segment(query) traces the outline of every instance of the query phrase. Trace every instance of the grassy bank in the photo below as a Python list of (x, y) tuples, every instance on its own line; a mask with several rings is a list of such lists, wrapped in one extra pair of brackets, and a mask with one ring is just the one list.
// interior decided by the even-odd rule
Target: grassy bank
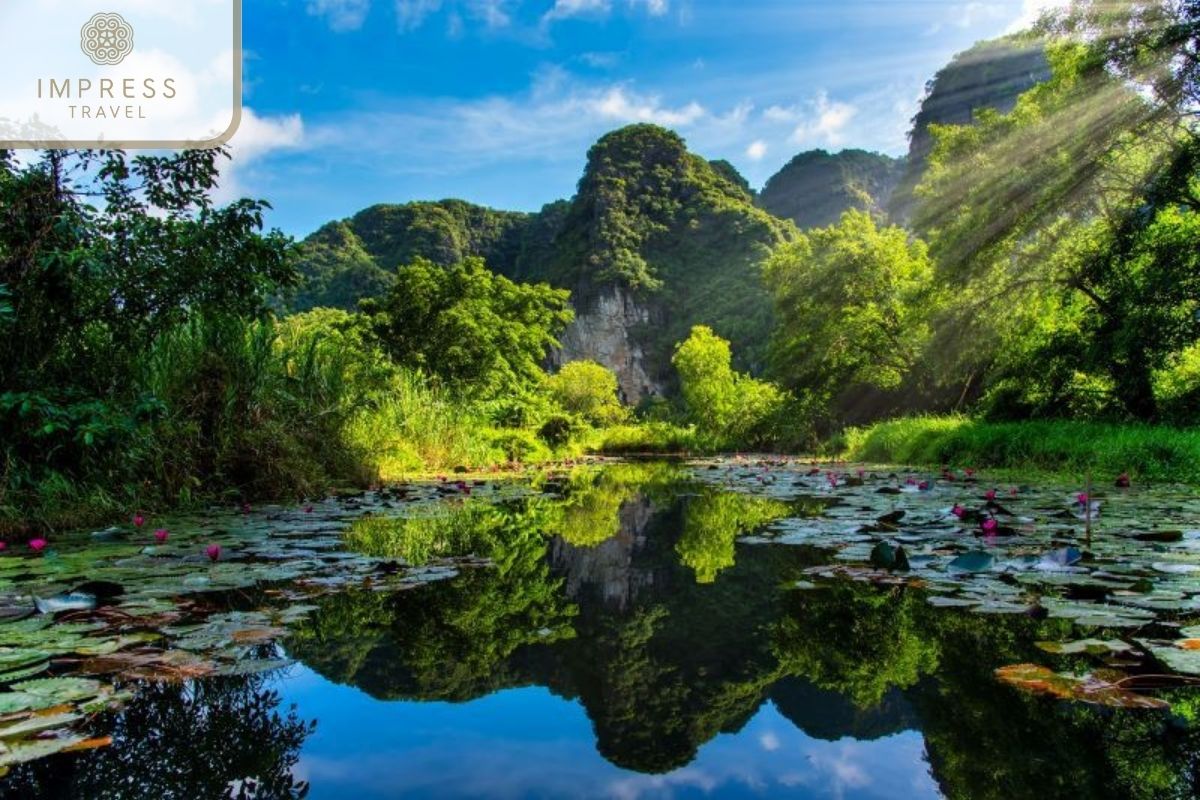
[(1082, 475), (1091, 471), (1099, 482), (1127, 471), (1134, 479), (1200, 482), (1200, 432), (1162, 426), (1061, 421), (1040, 421), (989, 423), (958, 416), (922, 416), (894, 420), (847, 431), (842, 449), (845, 458), (875, 462), (967, 466), (1055, 472)]

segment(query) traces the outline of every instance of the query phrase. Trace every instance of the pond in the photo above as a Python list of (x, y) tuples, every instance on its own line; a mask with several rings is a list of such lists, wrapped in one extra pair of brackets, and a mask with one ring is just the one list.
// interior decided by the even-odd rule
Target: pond
[(0, 798), (736, 797), (924, 798), (1193, 797), (1200, 782), (1200, 605), (1200, 502), (1189, 487), (1014, 485), (959, 469), (922, 473), (867, 466), (816, 466), (793, 459), (580, 464), (521, 479), (444, 479), (286, 507), (233, 509), (53, 537), (41, 552), (13, 545), (0, 559)]

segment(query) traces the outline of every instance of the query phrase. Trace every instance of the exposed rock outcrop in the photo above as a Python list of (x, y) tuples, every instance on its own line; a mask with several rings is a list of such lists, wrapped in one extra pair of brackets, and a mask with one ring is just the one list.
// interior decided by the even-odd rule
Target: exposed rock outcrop
[(560, 338), (561, 348), (551, 355), (551, 367), (557, 369), (570, 361), (591, 360), (606, 366), (616, 374), (623, 402), (635, 405), (647, 396), (663, 394), (664, 387), (650, 376), (643, 347), (637, 340), (637, 330), (655, 324), (659, 315), (649, 308), (639, 303), (630, 291), (619, 286), (614, 286), (595, 297), (583, 310), (577, 309), (575, 319)]

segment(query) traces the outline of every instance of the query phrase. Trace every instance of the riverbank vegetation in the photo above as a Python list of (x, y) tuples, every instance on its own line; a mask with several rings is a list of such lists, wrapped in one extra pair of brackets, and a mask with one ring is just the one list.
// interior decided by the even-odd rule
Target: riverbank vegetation
[[(729, 166), (690, 155), (677, 135), (645, 124), (609, 135), (594, 148), (579, 197), (537, 215), (480, 215), (467, 204), (448, 202), (407, 209), (451, 226), (480, 228), (484, 248), (461, 242), (436, 260), (426, 260), (413, 236), (391, 243), (391, 270), (376, 275), (395, 218), (355, 218), (355, 232), (331, 227), (325, 240), (303, 246), (263, 228), (267, 202), (245, 199), (218, 207), (220, 151), (130, 157), (118, 151), (49, 152), (36, 162), (0, 154), (0, 527), (31, 535), (42, 525), (74, 525), (158, 507), (308, 496), (408, 475), (476, 471), (569, 458), (585, 453), (844, 452), (868, 460), (992, 464), (1200, 480), (1198, 447), (1184, 430), (1200, 413), (1200, 134), (1192, 121), (1200, 97), (1193, 47), (1200, 21), (1192, 4), (1078, 2), (1017, 39), (1044, 50), (1048, 74), (1003, 110), (979, 109), (971, 125), (931, 125), (932, 149), (903, 216), (860, 199), (836, 223), (801, 231), (791, 221), (770, 216)], [(552, 286), (566, 271), (593, 270), (588, 293), (612, 289), (652, 308), (667, 279), (693, 311), (647, 326), (671, 332), (657, 388), (634, 406), (607, 367), (585, 360), (548, 375), (547, 361), (576, 312), (574, 293)], [(370, 242), (370, 274), (343, 270), (335, 232)], [(343, 308), (311, 308), (318, 296), (310, 269), (313, 257), (329, 261), (320, 276), (340, 297), (364, 298)], [(710, 246), (753, 231), (727, 273)], [(696, 293), (682, 291), (691, 253), (703, 273), (689, 275)]]

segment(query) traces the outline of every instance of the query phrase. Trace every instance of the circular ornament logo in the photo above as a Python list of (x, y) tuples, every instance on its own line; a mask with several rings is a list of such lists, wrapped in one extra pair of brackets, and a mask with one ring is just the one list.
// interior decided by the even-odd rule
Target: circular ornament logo
[(97, 13), (81, 28), (81, 49), (97, 65), (118, 65), (133, 49), (133, 28), (121, 15), (114, 13)]

